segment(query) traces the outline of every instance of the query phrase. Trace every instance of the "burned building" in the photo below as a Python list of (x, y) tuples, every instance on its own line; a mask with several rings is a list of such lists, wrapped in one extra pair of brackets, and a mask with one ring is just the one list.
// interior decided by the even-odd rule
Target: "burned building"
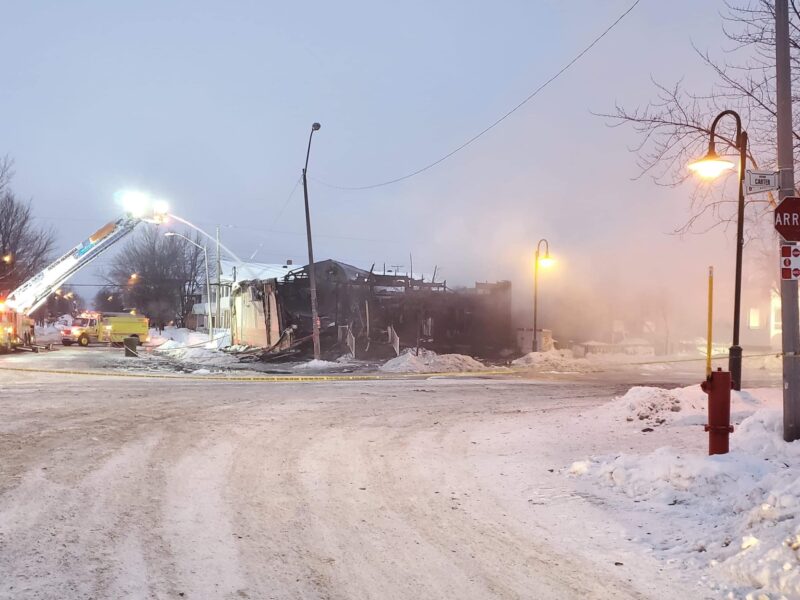
[[(378, 274), (336, 261), (327, 260), (314, 263), (322, 348), (327, 356), (338, 356), (347, 351), (360, 358), (384, 358), (398, 353), (401, 348), (419, 346), (442, 353), (455, 352), (490, 358), (503, 355), (515, 346), (511, 318), (511, 282), (479, 283), (468, 289), (451, 289), (443, 282), (428, 282), (408, 276)], [(234, 285), (231, 295), (231, 327), (233, 344), (261, 347), (264, 359), (308, 353), (310, 349), (312, 326), (308, 266), (303, 266), (277, 278), (240, 281)]]

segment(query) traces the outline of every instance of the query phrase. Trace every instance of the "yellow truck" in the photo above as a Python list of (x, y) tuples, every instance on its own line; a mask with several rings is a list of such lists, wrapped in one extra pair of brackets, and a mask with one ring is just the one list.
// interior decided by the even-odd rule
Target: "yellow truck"
[(62, 345), (69, 346), (75, 343), (85, 347), (94, 342), (107, 343), (114, 345), (121, 344), (126, 337), (138, 338), (141, 344), (149, 341), (149, 320), (145, 317), (128, 313), (104, 313), (88, 312), (72, 319), (72, 325), (62, 328)]

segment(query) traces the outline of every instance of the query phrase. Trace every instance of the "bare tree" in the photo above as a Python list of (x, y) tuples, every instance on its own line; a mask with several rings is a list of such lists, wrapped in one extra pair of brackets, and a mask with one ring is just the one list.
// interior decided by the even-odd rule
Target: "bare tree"
[(30, 201), (26, 203), (18, 200), (9, 186), (13, 173), (12, 162), (7, 156), (0, 160), (0, 289), (12, 290), (42, 269), (50, 261), (55, 244), (55, 232), (51, 229), (38, 228), (35, 224)]
[(106, 278), (111, 287), (122, 292), (126, 309), (136, 309), (156, 322), (185, 321), (192, 308), (194, 297), (199, 294), (201, 277), (204, 267), (203, 251), (177, 236), (167, 237), (157, 228), (148, 228), (140, 231), (114, 258)]
[(64, 315), (70, 315), (74, 316), (84, 308), (85, 304), (82, 297), (72, 288), (68, 286), (64, 286), (55, 293), (50, 295), (44, 303), (31, 314), (36, 322), (42, 324), (49, 321), (52, 321)]
[[(723, 60), (694, 46), (698, 59), (714, 77), (709, 90), (686, 90), (681, 81), (667, 86), (654, 80), (655, 98), (645, 106), (629, 107), (617, 104), (611, 113), (597, 113), (608, 119), (611, 126), (630, 125), (639, 135), (639, 143), (630, 149), (638, 155), (638, 177), (650, 176), (658, 185), (677, 186), (690, 177), (685, 167), (691, 160), (702, 157), (707, 151), (711, 122), (722, 110), (733, 109), (740, 113), (749, 137), (748, 163), (756, 169), (774, 170), (776, 137), (774, 12), (774, 0), (743, 0), (728, 3), (723, 19), (723, 31), (730, 43)], [(736, 195), (717, 186), (697, 184), (693, 193), (689, 220), (675, 232), (704, 231), (733, 221), (736, 216)], [(771, 194), (748, 197), (747, 217), (749, 237), (756, 237), (770, 230), (762, 226), (775, 201)], [(790, 0), (793, 90), (800, 94), (800, 13), (797, 0)], [(718, 151), (736, 153), (733, 120), (723, 119), (717, 131)], [(795, 151), (800, 147), (800, 112), (794, 118)]]
[(108, 287), (103, 287), (95, 294), (94, 301), (94, 308), (101, 312), (121, 312), (124, 310), (124, 306), (122, 294), (116, 292), (112, 289)]

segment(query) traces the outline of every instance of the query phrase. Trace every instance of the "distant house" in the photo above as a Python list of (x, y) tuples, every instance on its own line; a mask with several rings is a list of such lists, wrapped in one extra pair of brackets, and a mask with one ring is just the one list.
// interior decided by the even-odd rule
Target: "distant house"
[(744, 289), (743, 293), (741, 321), (741, 345), (750, 350), (776, 350), (781, 348), (782, 342), (781, 298), (776, 284), (768, 288)]

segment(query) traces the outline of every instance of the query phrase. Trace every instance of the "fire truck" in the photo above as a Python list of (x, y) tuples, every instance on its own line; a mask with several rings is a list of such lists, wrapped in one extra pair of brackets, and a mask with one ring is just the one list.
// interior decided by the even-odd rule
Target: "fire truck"
[(0, 295), (0, 351), (9, 351), (25, 348), (32, 349), (36, 348), (34, 325), (29, 315), (45, 302), (49, 295), (59, 288), (72, 276), (130, 233), (141, 222), (164, 223), (166, 219), (166, 206), (153, 211), (153, 216), (145, 218), (140, 207), (136, 207), (121, 218), (105, 225), (44, 269), (23, 283), (5, 298)]
[(104, 313), (92, 311), (87, 311), (72, 319), (72, 324), (61, 328), (62, 344), (66, 346), (76, 343), (84, 347), (92, 343), (107, 343), (121, 345), (125, 337), (134, 337), (143, 342), (149, 341), (149, 318), (125, 312), (119, 313), (108, 312)]
[(0, 301), (0, 352), (9, 352), (22, 345), (32, 347), (35, 341), (34, 325), (33, 320), (13, 310), (7, 306), (5, 302)]

